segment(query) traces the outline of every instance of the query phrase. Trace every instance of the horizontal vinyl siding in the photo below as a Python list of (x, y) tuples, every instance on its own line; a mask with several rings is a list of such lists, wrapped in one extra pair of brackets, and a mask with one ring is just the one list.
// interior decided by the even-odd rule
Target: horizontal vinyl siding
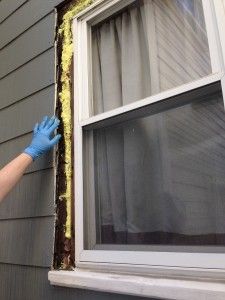
[[(54, 47), (55, 27), (55, 19), (54, 6), (60, 2), (55, 0), (47, 1), (38, 0), (20, 1), (3, 0), (0, 4), (0, 131), (0, 168), (23, 151), (26, 146), (30, 143), (34, 124), (44, 116), (54, 114), (55, 106), (55, 51)], [(54, 169), (53, 150), (36, 161), (27, 169), (21, 181), (0, 205), (0, 263), (15, 264), (22, 268), (22, 265), (45, 267), (45, 274), (52, 264), (53, 255), (55, 210), (54, 201), (55, 188), (54, 179)], [(18, 299), (16, 290), (19, 286), (14, 286), (15, 290), (9, 292), (15, 295), (11, 298), (5, 297), (0, 288), (0, 299)], [(30, 299), (31, 294), (27, 295), (25, 293), (23, 299)], [(28, 276), (26, 284), (30, 284)], [(47, 278), (45, 278), (46, 286), (48, 283)]]
[[(0, 73), (0, 79), (27, 62), (32, 59), (36, 56), (45, 51), (54, 45), (54, 36), (55, 16), (54, 11), (45, 17), (34, 25), (27, 31), (26, 31), (11, 43), (7, 46), (0, 50), (0, 60), (1, 64)], [(41, 41), (40, 38), (40, 33), (41, 35)]]
[(41, 121), (43, 115), (52, 115), (54, 112), (54, 99), (55, 89), (54, 85), (52, 85), (18, 102), (13, 104), (13, 105), (0, 110), (0, 125), (1, 131), (0, 140), (0, 144), (3, 142), (32, 131), (33, 130), (34, 122)]
[(24, 4), (21, 8), (17, 10), (8, 18), (1, 24), (0, 29), (0, 49), (1, 49), (13, 40), (15, 39), (26, 30), (29, 28), (54, 9), (54, 7), (63, 0), (50, 0), (46, 1), (40, 0), (30, 0)]
[(22, 5), (29, 0), (1, 0), (0, 3), (0, 23), (1, 23), (11, 14)]
[(53, 243), (54, 223), (54, 217), (51, 216), (49, 217), (27, 218), (23, 219), (18, 219), (0, 220), (0, 245), (1, 243), (0, 252), (0, 262), (15, 264), (25, 265), (40, 266), (50, 267), (52, 263), (52, 247)]
[(0, 203), (0, 219), (9, 219), (45, 216), (52, 215), (54, 214), (54, 172), (52, 168), (25, 174), (21, 181), (7, 197), (5, 200)]
[(0, 80), (0, 109), (7, 106), (32, 94), (54, 83), (54, 59), (55, 51), (53, 47), (47, 51), (21, 67)]

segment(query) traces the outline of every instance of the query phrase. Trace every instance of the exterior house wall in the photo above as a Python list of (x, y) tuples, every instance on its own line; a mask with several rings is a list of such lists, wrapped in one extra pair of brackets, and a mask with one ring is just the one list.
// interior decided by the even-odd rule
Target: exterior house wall
[[(0, 7), (0, 137), (0, 167), (21, 152), (30, 141), (34, 123), (44, 115), (54, 114), (55, 106), (55, 51), (54, 46), (55, 24), (55, 16), (54, 7), (63, 0), (0, 0)], [(102, 300), (121, 300), (142, 299), (142, 298), (80, 290), (50, 286), (47, 275), (52, 263), (53, 257), (55, 208), (54, 203), (55, 192), (54, 187), (54, 162), (52, 152), (34, 163), (27, 171), (20, 183), (0, 206), (0, 300), (49, 300), (53, 299)]]

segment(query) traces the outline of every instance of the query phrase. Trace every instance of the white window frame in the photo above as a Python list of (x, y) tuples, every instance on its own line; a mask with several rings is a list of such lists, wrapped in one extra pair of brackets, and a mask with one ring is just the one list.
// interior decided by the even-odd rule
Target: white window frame
[[(72, 274), (50, 271), (49, 276), (51, 283), (61, 285), (132, 294), (147, 296), (163, 297), (161, 281), (155, 291), (152, 287), (152, 278), (147, 280), (145, 276), (157, 276), (170, 277), (171, 283), (164, 282), (166, 287), (174, 281), (174, 288), (180, 286), (180, 293), (184, 293), (184, 298), (177, 298), (176, 292), (171, 292), (171, 298), (167, 292), (164, 297), (168, 299), (190, 299), (185, 296), (189, 283), (184, 282), (183, 286), (171, 277), (180, 276), (189, 278), (205, 278), (214, 280), (225, 278), (225, 253), (190, 253), (186, 252), (126, 251), (96, 250), (84, 250), (83, 212), (83, 174), (82, 127), (107, 119), (166, 99), (220, 81), (225, 102), (225, 5), (224, 0), (202, 0), (206, 23), (212, 69), (212, 74), (202, 78), (132, 103), (94, 116), (90, 116), (89, 105), (92, 99), (90, 56), (91, 50), (91, 34), (90, 27), (132, 2), (134, 0), (99, 0), (75, 17), (73, 24), (74, 52), (74, 103), (75, 110), (74, 121), (75, 147), (75, 227), (76, 231), (75, 240), (75, 252), (76, 270)], [(218, 292), (225, 294), (225, 286), (212, 286), (211, 293)], [(112, 272), (117, 274), (121, 284), (114, 284)], [(202, 288), (203, 294), (208, 292), (210, 286), (206, 285)], [(143, 287), (143, 276), (148, 287)], [(129, 283), (125, 292), (124, 288), (125, 283)], [(190, 283), (188, 295), (193, 287)], [(136, 280), (130, 274), (136, 274)], [(148, 293), (150, 288), (153, 293)], [(200, 286), (197, 290), (201, 290)]]

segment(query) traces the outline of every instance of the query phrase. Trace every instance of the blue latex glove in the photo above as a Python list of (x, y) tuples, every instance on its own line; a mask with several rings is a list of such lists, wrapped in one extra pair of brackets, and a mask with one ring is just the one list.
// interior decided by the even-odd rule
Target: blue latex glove
[(45, 116), (39, 126), (38, 122), (34, 127), (33, 134), (33, 138), (30, 145), (24, 150), (24, 153), (26, 153), (31, 156), (34, 160), (36, 159), (43, 154), (48, 151), (55, 145), (56, 145), (61, 137), (61, 135), (59, 134), (55, 136), (51, 139), (52, 134), (53, 134), (55, 129), (59, 126), (60, 121), (55, 117), (53, 116), (50, 118), (46, 116)]

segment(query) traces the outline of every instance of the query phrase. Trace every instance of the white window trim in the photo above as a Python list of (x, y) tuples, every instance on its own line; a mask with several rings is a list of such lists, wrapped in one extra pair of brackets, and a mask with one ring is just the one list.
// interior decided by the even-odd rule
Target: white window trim
[(116, 293), (147, 297), (155, 297), (163, 299), (192, 300), (224, 300), (225, 292), (225, 284), (222, 282), (212, 282), (180, 279), (154, 277), (148, 277), (133, 275), (115, 274), (107, 272), (95, 272), (88, 270), (84, 270), (76, 268), (74, 271), (53, 271), (49, 272), (49, 279), (53, 285), (57, 285), (67, 287), (79, 288), (100, 291), (106, 291), (112, 293)]
[[(172, 299), (207, 299), (225, 299), (225, 284), (214, 280), (225, 280), (225, 253), (195, 253), (151, 252), (152, 258), (149, 265), (146, 266), (147, 252), (115, 251), (83, 250), (83, 202), (76, 199), (83, 199), (82, 190), (82, 142), (82, 127), (110, 117), (134, 110), (139, 107), (145, 106), (214, 82), (220, 81), (225, 96), (225, 78), (224, 74), (225, 48), (225, 38), (223, 33), (225, 28), (224, 16), (225, 18), (224, 0), (203, 0), (204, 12), (208, 19), (207, 26), (210, 54), (212, 61), (212, 74), (206, 77), (133, 103), (89, 118), (89, 111), (82, 108), (78, 99), (88, 107), (87, 103), (90, 98), (90, 81), (86, 80), (90, 75), (88, 50), (90, 35), (88, 24), (99, 22), (98, 14), (103, 19), (133, 0), (99, 0), (77, 16), (74, 21), (74, 37), (75, 71), (75, 81), (79, 84), (75, 88), (75, 104), (79, 113), (75, 114), (75, 132), (76, 138), (75, 153), (77, 173), (75, 177), (76, 194), (75, 211), (76, 211), (75, 228), (80, 228), (76, 232), (75, 248), (76, 258), (76, 267), (74, 271), (49, 271), (49, 279), (51, 284), (134, 295)], [(128, 257), (128, 253), (132, 257), (133, 265)], [(215, 34), (215, 24), (218, 28), (218, 33)], [(171, 261), (177, 262), (171, 266)], [(179, 276), (186, 279), (178, 279)], [(126, 275), (126, 273), (135, 275)]]

